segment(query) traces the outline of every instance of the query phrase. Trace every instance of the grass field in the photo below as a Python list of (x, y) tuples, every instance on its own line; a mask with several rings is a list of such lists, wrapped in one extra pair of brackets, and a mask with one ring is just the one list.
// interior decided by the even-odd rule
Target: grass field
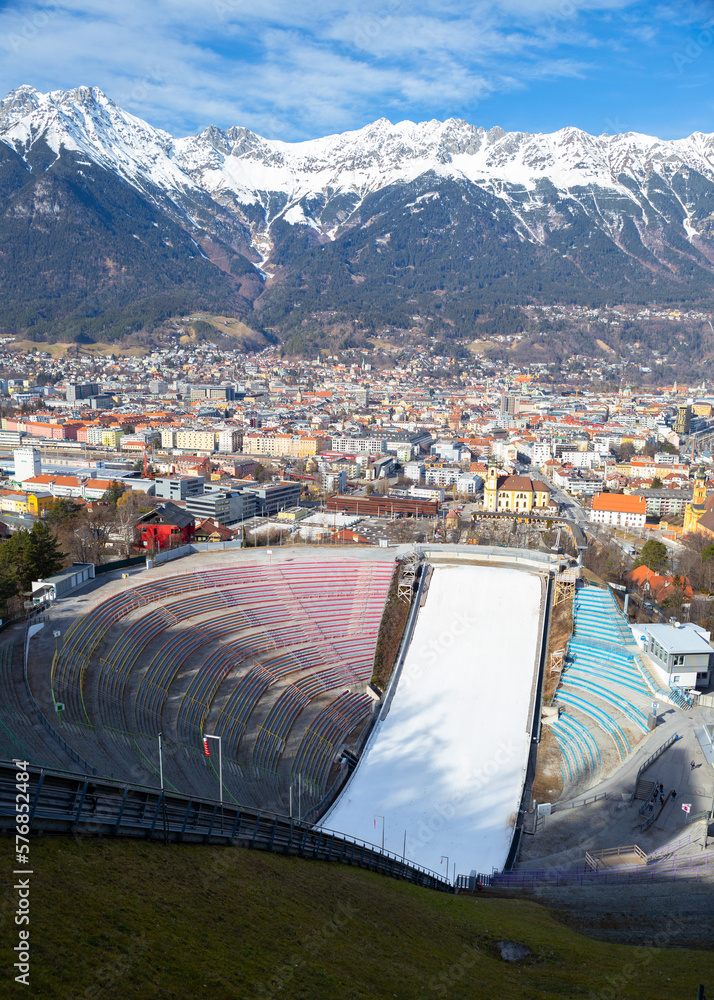
[(180, 341), (184, 346), (195, 340), (192, 324), (192, 319), (200, 319), (209, 323), (225, 335), (233, 338), (238, 342), (236, 346), (240, 347), (245, 340), (262, 340), (261, 335), (237, 318), (221, 316), (204, 313), (198, 313), (191, 317), (175, 318), (174, 321), (186, 326), (189, 332), (181, 336)]
[[(60, 838), (32, 841), (31, 984), (28, 989), (12, 982), (11, 950), (17, 938), (8, 901), (12, 883), (11, 841), (5, 839), (3, 879), (1, 995), (63, 1000), (179, 998), (230, 1000), (275, 997), (291, 1000), (409, 1000), (440, 997), (533, 1000), (552, 998), (695, 1000), (699, 982), (714, 990), (714, 957), (706, 951), (660, 950), (602, 943), (577, 934), (532, 901), (442, 895), (356, 869), (238, 849), (106, 840), (83, 841)], [(507, 964), (498, 956), (497, 941), (523, 942), (533, 954), (517, 964)]]
[[(16, 340), (4, 346), (11, 352), (26, 353), (37, 351), (49, 353), (54, 361), (65, 357), (70, 348), (73, 352), (77, 344), (61, 342), (51, 343), (38, 342), (27, 340)], [(119, 357), (133, 357), (142, 358), (149, 353), (148, 348), (140, 347), (123, 348), (114, 344), (97, 343), (93, 344), (81, 345), (81, 354), (86, 355), (107, 356), (113, 354)]]

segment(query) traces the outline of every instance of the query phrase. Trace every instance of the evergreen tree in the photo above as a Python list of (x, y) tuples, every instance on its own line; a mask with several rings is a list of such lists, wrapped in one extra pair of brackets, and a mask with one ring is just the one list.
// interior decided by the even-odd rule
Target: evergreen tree
[(122, 495), (124, 491), (123, 487), (116, 481), (111, 481), (109, 488), (105, 492), (102, 497), (102, 500), (107, 503), (115, 504)]
[(63, 525), (75, 519), (80, 511), (80, 507), (69, 497), (61, 497), (56, 498), (48, 510), (46, 519), (49, 524), (53, 526)]
[(48, 525), (40, 521), (36, 521), (29, 535), (29, 559), (35, 580), (53, 575), (62, 569), (66, 555), (60, 548), (56, 537)]
[(12, 596), (21, 597), (30, 592), (32, 582), (46, 578), (58, 572), (62, 567), (66, 555), (60, 551), (56, 537), (47, 523), (38, 521), (33, 526), (32, 530), (20, 529), (0, 547), (0, 599), (8, 599)]
[(640, 556), (635, 565), (638, 566), (645, 565), (656, 573), (666, 568), (668, 557), (668, 551), (666, 546), (661, 542), (655, 539), (650, 539), (643, 545)]

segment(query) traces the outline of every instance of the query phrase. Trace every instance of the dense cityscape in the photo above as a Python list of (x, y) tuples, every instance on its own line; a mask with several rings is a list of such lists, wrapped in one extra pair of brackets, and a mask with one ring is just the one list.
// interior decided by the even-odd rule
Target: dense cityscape
[[(0, 503), (8, 531), (30, 527), (29, 518), (67, 519), (69, 498), (77, 518), (65, 558), (81, 562), (90, 553), (96, 562), (160, 551), (194, 540), (251, 544), (335, 541), (374, 544), (391, 540), (493, 541), (499, 533), (513, 540), (513, 514), (536, 510), (599, 524), (600, 537), (625, 527), (640, 539), (661, 538), (678, 563), (685, 531), (714, 539), (714, 519), (687, 516), (698, 476), (711, 493), (712, 403), (705, 385), (641, 385), (649, 370), (621, 362), (611, 367), (620, 378), (596, 387), (605, 367), (594, 359), (574, 357), (568, 366), (489, 361), (478, 355), (458, 362), (435, 353), (435, 347), (407, 348), (388, 330), (377, 348), (312, 359), (285, 358), (277, 347), (254, 353), (223, 350), (210, 343), (165, 346), (133, 354), (103, 355), (76, 348), (59, 359), (40, 349), (18, 354), (8, 342), (1, 357), (3, 405), (0, 437), (5, 475)], [(525, 527), (518, 544), (543, 545), (543, 534)], [(489, 509), (489, 468), (498, 475), (499, 498)], [(516, 478), (528, 487), (528, 499), (507, 495)], [(88, 517), (107, 528), (87, 534), (76, 529)], [(533, 481), (546, 482), (548, 494), (535, 495)], [(622, 551), (636, 554), (630, 542)]]
[(706, 1000), (714, 997), (714, 147), (711, 88), (714, 16), (700, 0), (649, 5), (639, 0), (444, 3), (272, 3), (38, 4), (0, 3), (0, 885), (0, 995), (82, 1000)]

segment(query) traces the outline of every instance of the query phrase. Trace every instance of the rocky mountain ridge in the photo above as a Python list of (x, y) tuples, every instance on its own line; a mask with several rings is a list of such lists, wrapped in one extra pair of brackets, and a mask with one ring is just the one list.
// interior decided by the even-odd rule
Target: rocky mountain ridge
[[(120, 300), (115, 267), (104, 268), (100, 258), (111, 255), (112, 224), (126, 186), (148, 217), (145, 233), (127, 232), (123, 268), (131, 272), (131, 238), (149, 246), (143, 266), (158, 268), (153, 297), (165, 279), (167, 289), (192, 285), (202, 268), (210, 273), (217, 307), (259, 312), (255, 325), (294, 323), (297, 308), (301, 324), (312, 309), (372, 314), (371, 322), (386, 322), (385, 308), (373, 309), (387, 282), (393, 289), (392, 322), (406, 322), (410, 312), (461, 328), (475, 308), (540, 301), (673, 300), (704, 302), (714, 296), (714, 135), (697, 132), (684, 139), (664, 140), (634, 133), (593, 136), (571, 126), (548, 135), (485, 129), (460, 120), (391, 123), (384, 118), (355, 131), (294, 143), (264, 138), (241, 126), (207, 128), (193, 136), (176, 138), (123, 110), (96, 87), (46, 93), (22, 85), (0, 102), (0, 280), (20, 264), (16, 248), (2, 253), (3, 240), (17, 239), (21, 219), (40, 246), (42, 227), (76, 225), (78, 216), (99, 241), (93, 265), (99, 284)], [(76, 287), (82, 262), (58, 275), (56, 285)], [(25, 300), (21, 316), (31, 322), (31, 300)], [(82, 295), (74, 295), (72, 310), (82, 312)], [(114, 191), (108, 208), (104, 190)]]

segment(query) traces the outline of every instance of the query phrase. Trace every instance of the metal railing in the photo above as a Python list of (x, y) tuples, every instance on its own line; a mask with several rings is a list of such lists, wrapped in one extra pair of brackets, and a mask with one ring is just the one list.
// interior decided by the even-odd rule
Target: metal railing
[(679, 737), (678, 734), (674, 734), (648, 757), (638, 770), (635, 778), (633, 791), (630, 800), (630, 805), (634, 800), (638, 782), (641, 776), (648, 767), (663, 753), (674, 743), (678, 741)]
[(598, 862), (633, 854), (638, 858), (641, 865), (647, 863), (647, 856), (638, 845), (623, 845), (618, 847), (595, 850), (591, 852), (586, 852), (585, 859), (585, 865), (595, 871), (601, 870)]
[[(507, 889), (545, 888), (549, 887), (583, 885), (630, 884), (653, 882), (684, 877), (707, 878), (714, 876), (714, 852), (704, 852), (684, 859), (672, 859), (651, 864), (639, 864), (594, 870), (584, 865), (568, 869), (556, 869), (521, 870), (510, 873), (493, 873), (484, 884)], [(457, 885), (462, 875), (457, 878)]]
[(551, 812), (555, 812), (564, 810), (578, 808), (608, 798), (610, 793), (606, 792), (601, 792), (591, 796), (562, 803), (556, 802), (551, 805)]
[[(87, 836), (119, 836), (180, 842), (197, 842), (246, 847), (357, 866), (438, 891), (453, 892), (453, 885), (443, 876), (366, 841), (353, 839), (340, 832), (317, 827), (282, 816), (213, 800), (166, 793), (158, 788), (99, 779), (31, 766), (27, 768), (30, 800), (30, 831)], [(15, 775), (18, 768), (13, 764), (0, 764), (0, 831), (10, 832), (15, 824)]]

